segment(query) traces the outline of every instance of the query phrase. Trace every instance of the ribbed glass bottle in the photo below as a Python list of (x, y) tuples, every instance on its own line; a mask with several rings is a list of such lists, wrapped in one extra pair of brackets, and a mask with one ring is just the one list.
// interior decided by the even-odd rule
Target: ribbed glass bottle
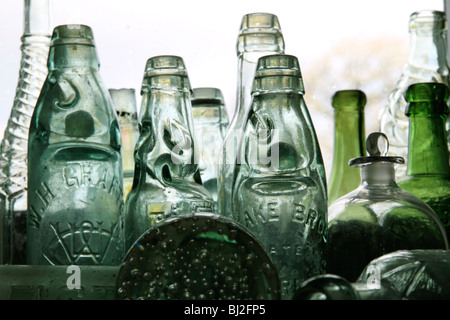
[(427, 203), (439, 217), (447, 231), (447, 236), (450, 236), (450, 175), (449, 156), (445, 128), (445, 121), (448, 117), (447, 101), (449, 96), (449, 91), (447, 85), (435, 83), (418, 83), (410, 86), (406, 92), (406, 99), (409, 104), (405, 114), (409, 117), (409, 139), (408, 162), (406, 176), (397, 184)]
[(139, 131), (137, 111), (136, 100), (136, 94), (134, 89), (128, 89), (125, 88), (121, 89), (109, 89), (113, 104), (117, 114), (121, 133), (122, 147), (123, 182), (123, 186), (124, 192), (123, 196), (125, 201), (128, 194), (132, 187), (134, 175), (134, 149), (139, 136)]
[(26, 222), (27, 200), (27, 149), (30, 120), (43, 84), (47, 75), (47, 60), (50, 42), (50, 36), (51, 30), (50, 23), (49, 0), (24, 0), (24, 29), (21, 48), (21, 62), (17, 87), (14, 102), (0, 148), (0, 235), (1, 246), (0, 263), (7, 264), (24, 264), (26, 260)]
[(246, 122), (241, 152), (244, 156), (243, 163), (237, 167), (237, 173), (233, 183), (233, 212), (235, 219), (245, 225), (257, 236), (273, 258), (279, 272), (282, 299), (291, 299), (296, 287), (311, 276), (324, 273), (326, 265), (327, 197), (325, 175), (323, 160), (313, 124), (303, 97), (304, 89), (300, 68), (296, 57), (288, 55), (270, 55), (259, 59), (253, 87), (253, 100), (248, 118)]
[(259, 58), (266, 55), (284, 53), (284, 41), (279, 22), (277, 16), (269, 13), (251, 13), (243, 16), (239, 33), (237, 44), (238, 68), (237, 89), (236, 104), (233, 116), (226, 134), (224, 141), (222, 153), (219, 164), (218, 199), (218, 211), (221, 215), (232, 217), (232, 185), (235, 173), (235, 169), (236, 163), (242, 163), (242, 156), (239, 152), (245, 123), (250, 109), (252, 86), (257, 64)]
[(366, 102), (366, 95), (361, 90), (343, 90), (335, 93), (332, 99), (332, 105), (334, 108), (334, 129), (335, 133), (334, 140), (333, 164), (330, 179), (328, 185), (328, 203), (329, 205), (342, 196), (348, 193), (360, 185), (360, 173), (358, 169), (348, 165), (349, 160), (353, 158), (364, 156), (365, 146), (364, 138), (365, 136), (364, 109)]
[(44, 84), (31, 120), (28, 149), (28, 201), (27, 224), (27, 264), (78, 265), (120, 265), (124, 256), (122, 168), (120, 131), (116, 114), (109, 94), (99, 74), (99, 63), (91, 27), (83, 25), (63, 25), (55, 28), (52, 37), (48, 61), (49, 74)]
[[(405, 100), (404, 95), (409, 85), (422, 82), (434, 82), (443, 83), (449, 86), (449, 74), (450, 72), (447, 61), (447, 23), (445, 13), (440, 11), (432, 11), (426, 10), (412, 13), (410, 17), (409, 26), (409, 56), (400, 79), (395, 89), (390, 93), (387, 106), (380, 112), (380, 131), (385, 133), (388, 137), (390, 142), (390, 151), (389, 155), (403, 157), (407, 162), (408, 144), (408, 127), (409, 123), (408, 119), (405, 115), (405, 111), (407, 104)], [(406, 166), (400, 166), (396, 165), (396, 180), (398, 181), (406, 175)], [(448, 140), (450, 137), (450, 119), (447, 119), (446, 126)], [(448, 148), (450, 148), (450, 142), (448, 142)]]
[(213, 198), (217, 208), (217, 192), (219, 159), (223, 145), (223, 141), (228, 127), (228, 117), (226, 112), (224, 99), (220, 89), (214, 88), (194, 88), (191, 99), (195, 131), (195, 135), (197, 140), (197, 151), (200, 155), (199, 164), (199, 168), (203, 185), (209, 192)]
[(135, 173), (133, 185), (125, 204), (126, 217), (125, 221), (126, 247), (130, 248), (139, 237), (150, 228), (170, 217), (199, 212), (214, 212), (214, 202), (210, 194), (202, 184), (198, 167), (198, 155), (195, 151), (191, 97), (192, 92), (183, 59), (177, 56), (157, 56), (148, 59), (146, 66), (142, 87), (142, 103), (139, 116), (140, 120), (140, 136), (136, 145), (135, 158)]

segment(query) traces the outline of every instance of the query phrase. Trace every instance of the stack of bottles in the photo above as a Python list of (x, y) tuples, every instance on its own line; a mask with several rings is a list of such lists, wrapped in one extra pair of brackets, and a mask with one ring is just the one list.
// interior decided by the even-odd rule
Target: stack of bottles
[[(135, 89), (107, 89), (102, 81), (93, 30), (87, 25), (62, 25), (55, 28), (49, 41), (49, 34), (31, 42), (33, 30), (26, 30), (25, 40), (48, 52), (46, 67), (35, 65), (44, 81), (32, 80), (35, 98), (16, 99), (10, 119), (17, 119), (16, 111), (25, 108), (19, 104), (28, 101), (30, 120), (19, 129), (10, 120), (1, 149), (1, 258), (0, 275), (9, 279), (0, 286), (0, 297), (40, 299), (66, 298), (141, 299), (386, 299), (423, 298), (428, 291), (449, 293), (442, 277), (432, 277), (433, 285), (421, 292), (401, 294), (392, 275), (392, 266), (401, 266), (403, 271), (419, 263), (431, 273), (437, 260), (444, 276), (450, 274), (441, 264), (448, 256), (450, 181), (448, 126), (448, 76), (445, 46), (445, 20), (440, 12), (425, 11), (411, 14), (411, 56), (402, 78), (380, 120), (380, 131), (365, 136), (364, 108), (367, 101), (365, 93), (356, 88), (337, 91), (330, 100), (334, 110), (335, 136), (332, 174), (327, 184), (322, 153), (307, 105), (304, 81), (297, 56), (285, 53), (285, 44), (277, 16), (267, 13), (251, 13), (243, 16), (237, 42), (238, 74), (236, 103), (233, 118), (228, 122), (223, 95), (218, 88), (192, 88), (184, 58), (174, 55), (153, 56), (146, 61), (140, 92), (142, 99), (137, 113)], [(42, 276), (47, 270), (60, 280), (62, 267), (77, 266), (88, 275), (84, 288), (71, 295), (52, 282), (48, 282), (45, 289), (22, 291), (24, 275)], [(28, 8), (47, 10), (47, 0), (28, 2)], [(427, 68), (414, 62), (424, 51), (430, 54)], [(437, 69), (439, 77), (427, 77), (423, 70)], [(374, 267), (378, 273), (376, 286), (366, 286), (373, 278)], [(406, 120), (396, 119), (404, 105)], [(398, 166), (406, 166), (405, 174), (397, 174)], [(33, 76), (21, 73), (20, 81)]]

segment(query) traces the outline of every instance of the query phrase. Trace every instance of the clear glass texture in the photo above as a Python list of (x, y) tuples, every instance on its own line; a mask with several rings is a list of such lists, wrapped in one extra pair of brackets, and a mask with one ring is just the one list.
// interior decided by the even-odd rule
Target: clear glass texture
[(47, 67), (47, 60), (50, 42), (50, 35), (51, 31), (50, 24), (49, 0), (24, 0), (24, 26), (21, 49), (21, 61), (17, 86), (14, 101), (0, 149), (0, 263), (7, 264), (24, 264), (26, 260), (26, 222), (27, 200), (27, 150), (30, 121), (40, 92), (48, 72)]
[(214, 202), (211, 196), (201, 182), (200, 172), (198, 168), (198, 155), (195, 149), (195, 145), (191, 99), (192, 92), (183, 59), (177, 56), (157, 56), (148, 59), (142, 86), (142, 103), (140, 113), (140, 136), (137, 143), (135, 153), (135, 173), (133, 185), (126, 201), (126, 219), (125, 223), (126, 243), (127, 248), (131, 247), (136, 240), (151, 227), (170, 217), (186, 213), (201, 212), (214, 212)]
[(267, 300), (281, 298), (277, 271), (270, 256), (250, 231), (232, 219), (210, 213), (193, 213), (170, 218), (151, 228), (140, 237), (129, 251), (117, 277), (117, 299), (150, 300)]
[(336, 92), (332, 98), (332, 105), (334, 109), (334, 142), (333, 163), (330, 178), (328, 185), (328, 203), (329, 205), (342, 196), (348, 193), (358, 187), (360, 182), (360, 173), (358, 169), (347, 165), (349, 160), (353, 158), (360, 157), (365, 155), (365, 144), (364, 140), (365, 134), (365, 126), (364, 109), (366, 102), (366, 97), (365, 93), (359, 90), (342, 90)]
[(116, 114), (109, 94), (99, 74), (99, 64), (91, 28), (83, 25), (63, 25), (55, 28), (53, 32), (48, 61), (49, 74), (44, 84), (31, 120), (28, 149), (28, 205), (27, 228), (27, 264), (74, 265), (120, 265), (124, 256), (122, 169), (120, 131)]
[(253, 100), (245, 128), (241, 152), (244, 156), (243, 164), (236, 166), (237, 173), (233, 183), (233, 214), (235, 219), (249, 228), (259, 239), (274, 259), (281, 280), (282, 299), (291, 299), (296, 287), (307, 278), (325, 271), (326, 260), (327, 200), (325, 174), (321, 152), (310, 115), (303, 97), (304, 91), (301, 73), (297, 58), (289, 55), (271, 55), (259, 58), (253, 89)]
[(243, 134), (244, 127), (251, 105), (251, 92), (257, 64), (259, 58), (266, 55), (284, 53), (284, 41), (277, 15), (266, 13), (251, 13), (243, 16), (238, 37), (237, 46), (238, 68), (236, 103), (234, 113), (231, 122), (224, 140), (223, 148), (219, 163), (218, 198), (218, 213), (232, 218), (232, 184), (234, 177), (236, 167), (236, 163), (241, 163), (242, 156), (239, 152)]
[(388, 148), (387, 137), (382, 133), (372, 133), (367, 138), (366, 145), (369, 156), (352, 159), (350, 164), (361, 168), (361, 183), (358, 188), (337, 200), (329, 207), (328, 234), (328, 267), (327, 272), (341, 276), (353, 283), (367, 264), (374, 259), (388, 253), (398, 250), (429, 249), (448, 249), (447, 237), (443, 225), (432, 209), (424, 202), (410, 193), (400, 188), (395, 181), (394, 163), (403, 164), (403, 158), (387, 156)]
[(122, 147), (123, 184), (124, 191), (123, 196), (125, 200), (133, 184), (134, 172), (134, 152), (135, 146), (139, 137), (139, 129), (136, 102), (136, 94), (134, 89), (128, 89), (125, 88), (121, 89), (108, 89), (118, 118), (121, 133)]
[(409, 138), (408, 163), (406, 176), (398, 182), (399, 186), (413, 194), (428, 204), (439, 217), (447, 231), (447, 236), (450, 236), (450, 177), (449, 154), (445, 129), (445, 122), (448, 117), (448, 103), (449, 91), (446, 85), (438, 83), (419, 83), (410, 86), (406, 92), (406, 99), (408, 103), (406, 114), (409, 118)]
[(320, 275), (307, 280), (297, 292), (294, 299), (301, 300), (446, 300), (450, 299), (450, 270), (448, 265), (450, 258), (450, 250), (399, 250), (379, 257), (368, 263), (355, 282), (351, 282), (339, 276), (330, 274)]
[(229, 122), (225, 107), (224, 99), (220, 89), (214, 88), (195, 88), (191, 99), (195, 131), (195, 135), (197, 140), (197, 150), (200, 154), (199, 164), (199, 168), (203, 185), (209, 191), (215, 202), (215, 212), (217, 212), (217, 190), (219, 162), (224, 139)]
[[(389, 94), (388, 103), (382, 110), (380, 114), (380, 131), (384, 132), (388, 137), (390, 142), (390, 154), (407, 158), (408, 148), (408, 129), (409, 123), (408, 119), (405, 115), (407, 104), (404, 95), (409, 85), (422, 82), (435, 82), (449, 84), (449, 68), (447, 62), (447, 26), (446, 17), (444, 12), (427, 10), (412, 13), (410, 17), (409, 28), (410, 39), (409, 40), (409, 57), (402, 74), (395, 89)], [(397, 182), (406, 175), (406, 166), (396, 166), (396, 176)], [(448, 139), (450, 136), (450, 120), (447, 120), (446, 127)], [(450, 149), (450, 141), (448, 146)]]

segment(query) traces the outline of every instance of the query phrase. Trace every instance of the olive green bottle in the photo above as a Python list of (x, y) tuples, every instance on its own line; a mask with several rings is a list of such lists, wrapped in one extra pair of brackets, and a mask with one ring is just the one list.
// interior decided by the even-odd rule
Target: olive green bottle
[(349, 160), (353, 158), (364, 156), (365, 145), (364, 140), (365, 132), (364, 113), (364, 109), (366, 102), (366, 95), (361, 90), (343, 90), (336, 92), (332, 98), (332, 105), (334, 108), (334, 123), (335, 127), (333, 163), (330, 179), (328, 185), (328, 204), (330, 205), (336, 200), (358, 187), (360, 183), (360, 174), (359, 169), (348, 165)]
[(142, 103), (139, 117), (140, 125), (140, 136), (136, 144), (135, 157), (135, 169), (133, 185), (126, 200), (125, 209), (126, 215), (125, 222), (126, 244), (127, 250), (147, 230), (168, 218), (182, 214), (214, 211), (214, 202), (210, 194), (202, 184), (198, 164), (198, 155), (195, 150), (195, 141), (193, 131), (193, 120), (191, 100), (192, 91), (183, 59), (177, 56), (157, 56), (148, 59), (142, 86)]
[(406, 176), (398, 184), (404, 189), (421, 199), (431, 207), (442, 221), (448, 236), (450, 235), (450, 178), (449, 155), (445, 127), (445, 122), (448, 115), (448, 107), (447, 102), (449, 95), (449, 89), (445, 84), (435, 83), (418, 83), (408, 87), (405, 96), (409, 104), (405, 113), (409, 118), (409, 136), (408, 161)]
[(116, 114), (109, 94), (99, 74), (99, 63), (91, 27), (80, 25), (63, 25), (55, 28), (52, 37), (48, 61), (49, 74), (44, 84), (31, 120), (28, 149), (28, 206), (27, 229), (27, 263), (61, 265), (73, 264), (86, 265), (119, 265), (124, 257), (122, 172), (120, 131)]
[(236, 178), (233, 182), (233, 211), (235, 219), (245, 225), (257, 236), (273, 258), (280, 277), (282, 299), (291, 299), (297, 287), (305, 280), (314, 275), (324, 273), (326, 266), (327, 198), (325, 174), (322, 156), (312, 121), (303, 97), (304, 90), (302, 77), (297, 57), (289, 55), (270, 55), (259, 59), (253, 86), (251, 110), (245, 125), (242, 147), (243, 163), (237, 166)]

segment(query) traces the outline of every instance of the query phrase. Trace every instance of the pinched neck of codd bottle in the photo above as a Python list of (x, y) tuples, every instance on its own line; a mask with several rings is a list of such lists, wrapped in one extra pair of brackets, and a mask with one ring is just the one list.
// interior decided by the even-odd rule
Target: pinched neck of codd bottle
[(409, 124), (409, 141), (408, 156), (407, 175), (429, 174), (450, 175), (449, 156), (445, 127), (445, 118), (437, 114), (431, 114), (427, 115), (410, 115)]
[(67, 44), (65, 45), (61, 45), (51, 46), (49, 52), (48, 65), (49, 71), (55, 70), (63, 68), (87, 68), (97, 70), (99, 69), (99, 62), (95, 46), (75, 44)]
[(390, 162), (378, 161), (377, 162), (369, 163), (365, 165), (361, 166), (361, 185), (368, 187), (398, 187), (395, 178), (395, 172), (394, 163)]

